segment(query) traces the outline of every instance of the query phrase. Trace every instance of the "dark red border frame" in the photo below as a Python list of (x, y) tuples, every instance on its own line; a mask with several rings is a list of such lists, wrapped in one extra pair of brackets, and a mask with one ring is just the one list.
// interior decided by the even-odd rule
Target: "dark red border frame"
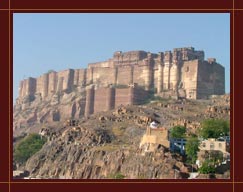
[(119, 192), (120, 191), (134, 191), (132, 192), (139, 191), (143, 192), (154, 191), (169, 191), (173, 192), (176, 191), (185, 192), (189, 192), (198, 191), (200, 188), (200, 191), (208, 191), (210, 188), (210, 191), (219, 191), (228, 192), (232, 191), (232, 184), (211, 184), (209, 189), (208, 184), (196, 184), (198, 183), (187, 185), (189, 184), (173, 184), (175, 183), (160, 184), (116, 184), (82, 184), (83, 185), (77, 184), (65, 184), (59, 183), (61, 184), (47, 184), (38, 186), (38, 188), (37, 189), (36, 184), (31, 184), (27, 185), (21, 184), (13, 184), (10, 188), (14, 190), (12, 191), (17, 191), (32, 192), (31, 188), (33, 191), (34, 187), (36, 192), (51, 191), (56, 191), (58, 188), (58, 191), (71, 191), (69, 190), (73, 189), (76, 191), (81, 191), (85, 190), (94, 191), (107, 191), (105, 192), (115, 191)]
[(119, 1), (113, 1), (107, 0), (97, 1), (93, 0), (85, 1), (71, 0), (67, 1), (55, 0), (50, 1), (48, 0), (41, 0), (43, 1), (37, 0), (34, 1), (30, 0), (11, 0), (11, 8), (16, 9), (27, 9), (25, 8), (32, 9), (78, 9), (76, 8), (85, 9), (157, 9), (190, 9), (226, 9), (233, 8), (233, 0), (205, 0), (201, 1), (189, 0), (180, 0), (160, 1), (156, 0), (144, 1), (138, 1), (140, 0), (132, 1), (127, 0)]
[(9, 5), (9, 1), (7, 0), (0, 0), (0, 9), (8, 9)]
[(9, 107), (9, 10), (5, 11), (0, 11), (0, 27), (5, 30), (1, 30), (0, 41), (0, 76), (2, 80), (1, 86), (1, 90), (2, 90), (0, 95), (1, 101), (0, 114), (0, 118), (2, 122), (0, 129), (1, 130), (0, 135), (1, 156), (0, 161), (0, 181), (8, 181), (9, 177), (9, 139), (10, 137), (8, 128), (9, 126), (9, 112), (10, 114)]
[(235, 62), (234, 69), (234, 102), (234, 116), (235, 124), (233, 128), (234, 130), (234, 163), (234, 178), (236, 182), (242, 182), (243, 180), (242, 166), (243, 158), (241, 145), (243, 132), (241, 119), (242, 121), (242, 100), (243, 96), (242, 89), (242, 60), (243, 38), (243, 27), (242, 23), (243, 19), (243, 10), (239, 11), (235, 11), (234, 18), (234, 26), (235, 24), (234, 37), (235, 41), (234, 42), (234, 64)]
[(243, 1), (241, 0), (233, 0), (235, 1), (235, 5), (234, 5), (236, 9), (243, 9)]
[[(168, 190), (173, 191), (177, 190), (184, 191), (192, 191), (200, 189), (205, 190), (210, 190), (226, 192), (231, 191), (240, 191), (243, 179), (243, 175), (240, 170), (241, 164), (243, 159), (240, 155), (240, 147), (233, 148), (234, 156), (234, 171), (231, 171), (231, 180), (214, 181), (198, 180), (188, 184), (188, 180), (183, 183), (174, 181), (170, 183), (166, 181), (162, 183), (114, 183), (106, 183), (99, 180), (95, 182), (94, 180), (84, 183), (73, 183), (76, 181), (62, 180), (55, 181), (53, 180), (43, 180), (36, 184), (37, 181), (19, 181), (17, 180), (13, 181), (10, 177), (10, 173), (11, 163), (9, 163), (9, 157), (12, 153), (9, 147), (10, 142), (9, 132), (6, 128), (9, 123), (8, 119), (10, 116), (12, 121), (12, 109), (9, 112), (9, 100), (12, 107), (12, 86), (9, 87), (9, 81), (12, 82), (12, 64), (10, 74), (5, 72), (9, 70), (9, 57), (12, 63), (12, 59), (9, 55), (9, 41), (8, 37), (9, 33), (9, 10), (2, 11), (1, 2), (5, 2), (4, 6), (6, 6), (6, 0), (0, 0), (0, 27), (6, 30), (1, 30), (0, 43), (0, 61), (1, 65), (0, 72), (1, 79), (6, 79), (5, 84), (2, 83), (2, 91), (0, 95), (1, 99), (0, 116), (3, 120), (0, 138), (1, 153), (4, 158), (0, 158), (0, 189), (2, 185), (7, 185), (1, 182), (8, 182), (10, 187), (8, 191), (47, 191), (55, 189), (59, 191), (76, 190), (97, 190), (101, 191), (120, 190), (133, 191), (137, 189), (141, 191), (156, 190)], [(241, 140), (240, 114), (236, 112), (241, 110), (241, 102), (240, 84), (236, 83), (240, 81), (241, 67), (240, 46), (243, 39), (241, 35), (243, 31), (240, 27), (241, 22), (243, 18), (243, 10), (234, 11), (240, 0), (233, 3), (234, 0), (206, 0), (202, 1), (186, 0), (160, 1), (152, 0), (145, 3), (138, 1), (134, 2), (125, 0), (119, 2), (97, 1), (98, 2), (90, 1), (86, 2), (71, 0), (67, 2), (54, 0), (53, 1), (41, 0), (37, 0), (33, 1), (29, 0), (11, 0), (11, 13), (16, 12), (146, 12), (231, 12), (231, 31), (234, 27), (234, 34), (231, 33), (231, 94), (234, 92), (234, 98), (231, 99), (231, 106), (234, 106), (231, 112), (232, 121), (234, 132), (233, 137), (235, 138), (231, 142), (234, 146), (238, 146)], [(77, 10), (51, 10), (54, 9), (73, 9)], [(11, 128), (10, 132), (10, 136), (13, 133)], [(241, 182), (234, 185), (232, 183)], [(233, 67), (233, 61), (235, 64)], [(235, 22), (233, 23), (233, 18)], [(233, 87), (232, 82), (234, 82)]]
[(9, 184), (7, 183), (0, 183), (0, 191), (3, 192), (8, 192), (9, 190)]

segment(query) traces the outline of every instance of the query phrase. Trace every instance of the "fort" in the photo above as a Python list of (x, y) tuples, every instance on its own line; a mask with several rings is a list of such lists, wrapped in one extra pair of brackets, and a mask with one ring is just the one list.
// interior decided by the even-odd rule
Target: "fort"
[(15, 104), (22, 104), (26, 99), (30, 102), (34, 101), (38, 94), (42, 100), (47, 100), (64, 94), (68, 94), (72, 92), (82, 92), (85, 96), (85, 100), (82, 104), (82, 111), (81, 115), (87, 116), (96, 112), (109, 110), (121, 105), (138, 104), (142, 102), (148, 97), (149, 93), (152, 93), (162, 97), (181, 97), (189, 99), (205, 99), (212, 95), (221, 95), (225, 93), (225, 70), (223, 66), (217, 63), (215, 58), (204, 59), (204, 51), (198, 51), (192, 47), (176, 48), (171, 51), (159, 52), (157, 54), (143, 51), (115, 52), (112, 58), (102, 62), (90, 63), (86, 69), (69, 69), (59, 72), (51, 71), (36, 78), (31, 77), (20, 81), (19, 96)]

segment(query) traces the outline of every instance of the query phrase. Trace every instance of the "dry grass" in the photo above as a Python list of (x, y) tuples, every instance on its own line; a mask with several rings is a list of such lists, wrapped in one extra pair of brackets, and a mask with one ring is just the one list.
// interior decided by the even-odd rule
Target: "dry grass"
[(96, 151), (98, 151), (96, 150), (111, 152), (118, 150), (120, 147), (119, 145), (108, 144), (103, 146), (98, 146), (91, 149)]
[(125, 131), (125, 127), (113, 127), (112, 129), (112, 133), (117, 137), (119, 137), (123, 135)]

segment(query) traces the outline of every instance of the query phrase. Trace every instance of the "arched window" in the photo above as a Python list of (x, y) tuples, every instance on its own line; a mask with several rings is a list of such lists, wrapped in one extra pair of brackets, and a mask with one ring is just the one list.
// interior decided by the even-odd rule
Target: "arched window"
[(213, 150), (214, 148), (214, 143), (210, 143), (210, 150)]

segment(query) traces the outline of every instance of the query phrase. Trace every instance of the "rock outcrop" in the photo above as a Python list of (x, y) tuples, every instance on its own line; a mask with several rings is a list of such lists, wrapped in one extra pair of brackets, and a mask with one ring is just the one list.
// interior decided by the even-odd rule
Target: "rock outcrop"
[[(168, 150), (167, 145), (159, 144), (151, 144), (152, 151), (147, 150), (147, 144), (140, 146), (141, 139), (146, 132), (147, 125), (153, 120), (155, 120), (165, 127), (170, 127), (177, 124), (186, 123), (187, 133), (189, 135), (196, 132), (198, 126), (203, 119), (208, 119), (212, 114), (220, 118), (229, 120), (229, 114), (213, 112), (209, 114), (205, 113), (208, 107), (216, 103), (213, 101), (216, 99), (218, 103), (222, 102), (223, 97), (218, 97), (212, 100), (191, 101), (187, 100), (182, 101), (172, 100), (155, 101), (149, 104), (138, 106), (122, 106), (110, 111), (104, 112), (99, 112), (88, 117), (83, 117), (78, 119), (62, 120), (48, 124), (40, 124), (38, 129), (36, 125), (30, 125), (28, 129), (21, 128), (22, 133), (32, 131), (37, 132), (42, 136), (47, 138), (47, 142), (42, 149), (30, 158), (25, 165), (18, 169), (29, 172), (29, 177), (38, 178), (87, 178), (91, 179), (106, 178), (114, 178), (118, 175), (122, 175), (126, 178), (140, 179), (163, 178), (187, 178), (189, 170), (187, 166), (182, 162), (182, 157), (171, 154)], [(14, 142), (20, 142), (15, 137)], [(183, 104), (183, 111), (179, 108)], [(49, 115), (55, 113), (49, 111)], [(47, 112), (51, 108), (46, 108)]]
[(167, 149), (160, 145), (157, 146), (155, 152), (144, 153), (142, 148), (138, 148), (137, 143), (129, 146), (117, 145), (114, 141), (115, 137), (108, 130), (102, 129), (92, 130), (81, 127), (69, 127), (63, 131), (57, 136), (53, 137), (54, 134), (46, 134), (47, 137), (52, 137), (44, 146), (41, 150), (29, 159), (24, 167), (24, 170), (29, 171), (30, 177), (37, 178), (43, 178), (88, 179), (114, 178), (115, 174), (121, 174), (127, 179), (144, 179), (149, 178), (153, 179), (180, 178), (188, 177), (188, 171), (182, 162), (179, 161), (169, 153)]

